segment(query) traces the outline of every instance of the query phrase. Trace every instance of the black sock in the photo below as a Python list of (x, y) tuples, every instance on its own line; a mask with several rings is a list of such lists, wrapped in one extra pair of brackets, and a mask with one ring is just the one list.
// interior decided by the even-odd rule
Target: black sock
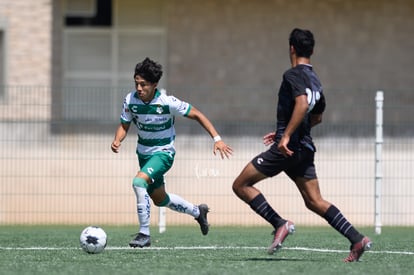
[(285, 223), (287, 221), (280, 217), (268, 203), (262, 193), (258, 195), (251, 201), (249, 203), (250, 207), (258, 214), (271, 224), (272, 224), (275, 229), (276, 229)]
[(328, 223), (340, 233), (344, 236), (353, 244), (358, 242), (362, 240), (364, 236), (360, 234), (348, 221), (337, 208), (333, 205), (331, 205), (323, 216)]

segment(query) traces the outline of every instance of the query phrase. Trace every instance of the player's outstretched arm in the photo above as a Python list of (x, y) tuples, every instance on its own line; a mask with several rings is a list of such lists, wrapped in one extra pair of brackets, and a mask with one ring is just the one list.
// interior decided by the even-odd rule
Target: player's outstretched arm
[(224, 142), (211, 122), (205, 115), (193, 106), (192, 107), (187, 117), (194, 120), (198, 121), (201, 126), (207, 131), (214, 140), (214, 143), (213, 152), (215, 156), (218, 150), (222, 159), (225, 157), (228, 158), (232, 155), (233, 149), (225, 143)]
[(111, 145), (111, 149), (114, 153), (118, 153), (121, 145), (121, 143), (125, 138), (129, 129), (130, 124), (122, 123), (120, 123), (115, 133), (115, 136), (113, 141)]

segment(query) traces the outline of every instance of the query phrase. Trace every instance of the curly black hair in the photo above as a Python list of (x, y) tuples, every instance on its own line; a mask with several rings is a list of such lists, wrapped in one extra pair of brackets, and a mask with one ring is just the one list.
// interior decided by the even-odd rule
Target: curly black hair
[(147, 81), (151, 82), (152, 83), (158, 83), (163, 74), (162, 67), (162, 66), (154, 61), (147, 57), (142, 62), (138, 63), (135, 67), (134, 78), (138, 75)]

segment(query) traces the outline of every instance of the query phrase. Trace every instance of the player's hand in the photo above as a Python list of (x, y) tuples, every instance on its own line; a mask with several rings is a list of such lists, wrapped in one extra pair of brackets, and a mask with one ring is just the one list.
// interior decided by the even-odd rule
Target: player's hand
[(229, 158), (231, 154), (232, 156), (233, 150), (233, 149), (227, 145), (221, 140), (214, 143), (214, 147), (213, 152), (215, 156), (217, 151), (221, 152), (220, 153), (221, 158), (224, 159), (224, 157)]
[(294, 152), (289, 149), (288, 146), (287, 146), (290, 140), (290, 137), (288, 136), (283, 135), (278, 145), (278, 150), (286, 157), (292, 156)]
[(119, 147), (120, 149), (121, 143), (118, 141), (114, 140), (111, 145), (111, 149), (114, 153), (118, 153), (119, 151)]
[(267, 134), (263, 137), (263, 142), (266, 146), (270, 145), (274, 143), (274, 139), (276, 135), (276, 132), (272, 132)]

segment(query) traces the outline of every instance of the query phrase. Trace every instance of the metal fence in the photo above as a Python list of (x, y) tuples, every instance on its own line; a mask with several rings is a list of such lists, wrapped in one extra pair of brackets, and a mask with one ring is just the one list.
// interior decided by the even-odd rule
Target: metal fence
[[(11, 99), (3, 100), (0, 112), (0, 224), (133, 224), (137, 223), (135, 197), (131, 187), (132, 179), (138, 168), (135, 152), (136, 138), (135, 132), (131, 130), (118, 155), (111, 152), (110, 147), (118, 121), (117, 115), (111, 119), (102, 120), (91, 115), (91, 119), (66, 119), (62, 116), (57, 119), (52, 116), (52, 101), (20, 100)], [(229, 160), (222, 160), (212, 154), (212, 141), (195, 122), (177, 118), (176, 160), (173, 167), (166, 176), (168, 192), (176, 193), (194, 203), (207, 203), (211, 210), (209, 220), (212, 225), (259, 225), (264, 223), (248, 206), (235, 197), (231, 189), (232, 182), (247, 162), (258, 153), (266, 149), (261, 140), (262, 136), (273, 128), (274, 114), (268, 115), (269, 119), (237, 120), (228, 118), (241, 110), (250, 110), (252, 104), (240, 102), (227, 106), (211, 103), (207, 98), (193, 104), (208, 114), (219, 130), (223, 138), (234, 150), (234, 156)], [(314, 128), (315, 140), (317, 147), (316, 164), (323, 197), (337, 205), (353, 224), (374, 226), (375, 200), (375, 91), (367, 91), (355, 101), (334, 100), (344, 98), (345, 92), (337, 92), (330, 95), (329, 109), (323, 124)], [(411, 91), (403, 92), (384, 91), (384, 141), (382, 149), (382, 164), (381, 217), (382, 225), (414, 226), (414, 188), (412, 184), (412, 176), (414, 157), (414, 143), (411, 137), (414, 121), (411, 111), (414, 98)], [(294, 221), (298, 224), (311, 225), (327, 224), (324, 220), (307, 210), (294, 184), (283, 174), (257, 184), (269, 201), (281, 215)], [(167, 210), (166, 218), (167, 224), (189, 224), (195, 221), (190, 217)], [(92, 112), (97, 106), (89, 106), (84, 102), (75, 106), (64, 105), (63, 112), (86, 106), (80, 114), (86, 114), (88, 109)], [(154, 205), (151, 218), (154, 225), (158, 223), (159, 213)], [(24, 88), (26, 95), (33, 98), (37, 89)], [(213, 114), (226, 108), (230, 115), (217, 117)], [(51, 89), (46, 87), (37, 94), (47, 95)], [(121, 105), (123, 98), (119, 98), (115, 104)], [(22, 89), (17, 89), (22, 98)]]

